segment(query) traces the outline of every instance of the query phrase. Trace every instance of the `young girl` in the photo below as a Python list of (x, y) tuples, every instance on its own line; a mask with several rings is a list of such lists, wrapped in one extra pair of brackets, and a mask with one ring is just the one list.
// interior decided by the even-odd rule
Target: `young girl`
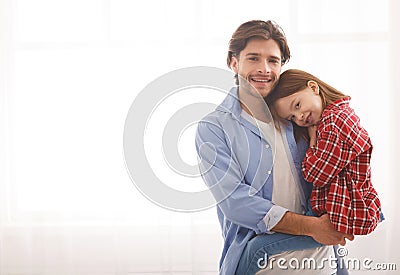
[[(310, 74), (299, 70), (288, 70), (281, 74), (278, 84), (271, 92), (266, 100), (274, 116), (284, 121), (292, 122), (296, 139), (309, 139), (310, 146), (306, 153), (302, 166), (303, 175), (306, 181), (314, 183), (310, 199), (313, 211), (319, 216), (327, 213), (336, 230), (353, 235), (363, 235), (371, 233), (382, 219), (381, 206), (377, 193), (371, 183), (371, 175), (370, 162), (372, 146), (369, 136), (365, 129), (361, 127), (358, 117), (349, 106), (350, 98), (334, 88)], [(295, 250), (303, 250), (323, 246), (309, 237), (275, 233), (264, 239), (257, 239), (263, 242), (260, 249), (248, 252), (247, 261), (256, 261), (263, 257), (265, 264), (272, 257), (278, 258), (281, 252)], [(258, 270), (246, 270), (238, 269), (236, 274), (255, 274)], [(335, 255), (339, 266), (345, 265), (340, 255)], [(338, 274), (347, 274), (345, 270), (338, 270)], [(267, 264), (266, 275), (270, 271)]]
[(331, 221), (338, 231), (355, 235), (363, 235), (371, 233), (381, 220), (381, 205), (377, 193), (371, 184), (371, 176), (370, 161), (372, 150), (372, 144), (367, 132), (360, 124), (360, 120), (353, 109), (349, 107), (350, 98), (334, 88), (310, 74), (300, 70), (291, 69), (284, 72), (280, 77), (279, 83), (267, 98), (267, 103), (278, 117), (295, 123), (296, 138), (309, 138), (310, 145), (302, 164), (303, 175), (306, 181), (313, 183), (313, 189), (310, 200), (313, 211), (319, 216), (325, 213), (329, 215)]

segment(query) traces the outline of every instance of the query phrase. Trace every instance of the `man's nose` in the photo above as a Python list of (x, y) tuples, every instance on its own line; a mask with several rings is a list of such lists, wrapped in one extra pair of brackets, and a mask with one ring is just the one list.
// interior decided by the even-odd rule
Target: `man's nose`
[(269, 65), (268, 60), (264, 60), (266, 61), (260, 62), (260, 65), (258, 69), (258, 73), (265, 74), (269, 73), (271, 70), (270, 66)]

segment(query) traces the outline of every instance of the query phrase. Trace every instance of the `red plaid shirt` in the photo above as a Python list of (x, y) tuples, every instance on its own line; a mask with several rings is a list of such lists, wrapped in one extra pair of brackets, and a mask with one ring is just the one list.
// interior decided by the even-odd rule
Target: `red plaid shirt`
[(350, 96), (336, 101), (325, 108), (317, 129), (317, 139), (316, 146), (309, 148), (302, 163), (303, 175), (306, 180), (315, 184), (310, 199), (313, 210), (317, 215), (328, 213), (331, 221), (336, 229), (341, 232), (357, 235), (363, 235), (371, 233), (376, 227), (380, 220), (381, 206), (377, 193), (371, 184), (371, 176), (370, 161), (372, 150), (372, 145), (367, 132), (360, 124), (358, 117), (349, 105)]

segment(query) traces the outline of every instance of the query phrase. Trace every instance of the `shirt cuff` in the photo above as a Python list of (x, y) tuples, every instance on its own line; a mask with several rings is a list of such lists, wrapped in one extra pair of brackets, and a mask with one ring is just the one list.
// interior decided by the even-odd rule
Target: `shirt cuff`
[(263, 219), (263, 221), (266, 227), (266, 232), (267, 234), (271, 234), (275, 232), (270, 231), (282, 218), (287, 211), (288, 213), (288, 209), (285, 208), (277, 205), (273, 205), (266, 215)]

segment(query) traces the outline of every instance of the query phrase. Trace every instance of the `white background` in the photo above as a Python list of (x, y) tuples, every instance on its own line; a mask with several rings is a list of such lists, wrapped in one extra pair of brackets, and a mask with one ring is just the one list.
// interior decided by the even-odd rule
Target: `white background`
[[(374, 142), (373, 164), (373, 183), (380, 194), (386, 219), (372, 235), (357, 238), (347, 245), (349, 257), (370, 258), (376, 262), (396, 263), (400, 270), (400, 258), (398, 252), (400, 223), (398, 218), (399, 198), (398, 175), (400, 99), (400, 78), (399, 0), (279, 0), (274, 1), (150, 0), (143, 1), (117, 0), (0, 0), (0, 274), (216, 274), (222, 245), (215, 208), (193, 214), (172, 212), (156, 206), (141, 195), (130, 180), (123, 159), (122, 139), (125, 117), (134, 98), (147, 84), (163, 74), (182, 67), (203, 65), (225, 68), (227, 46), (232, 33), (241, 23), (252, 19), (275, 20), (285, 30), (293, 57), (285, 68), (297, 68), (309, 71), (352, 97), (352, 104)], [(189, 130), (181, 139), (180, 152), (188, 163), (195, 162), (194, 129)], [(160, 177), (168, 177), (167, 168), (160, 162)], [(157, 146), (148, 152), (156, 159), (159, 151)], [(198, 181), (193, 185), (201, 189)]]

